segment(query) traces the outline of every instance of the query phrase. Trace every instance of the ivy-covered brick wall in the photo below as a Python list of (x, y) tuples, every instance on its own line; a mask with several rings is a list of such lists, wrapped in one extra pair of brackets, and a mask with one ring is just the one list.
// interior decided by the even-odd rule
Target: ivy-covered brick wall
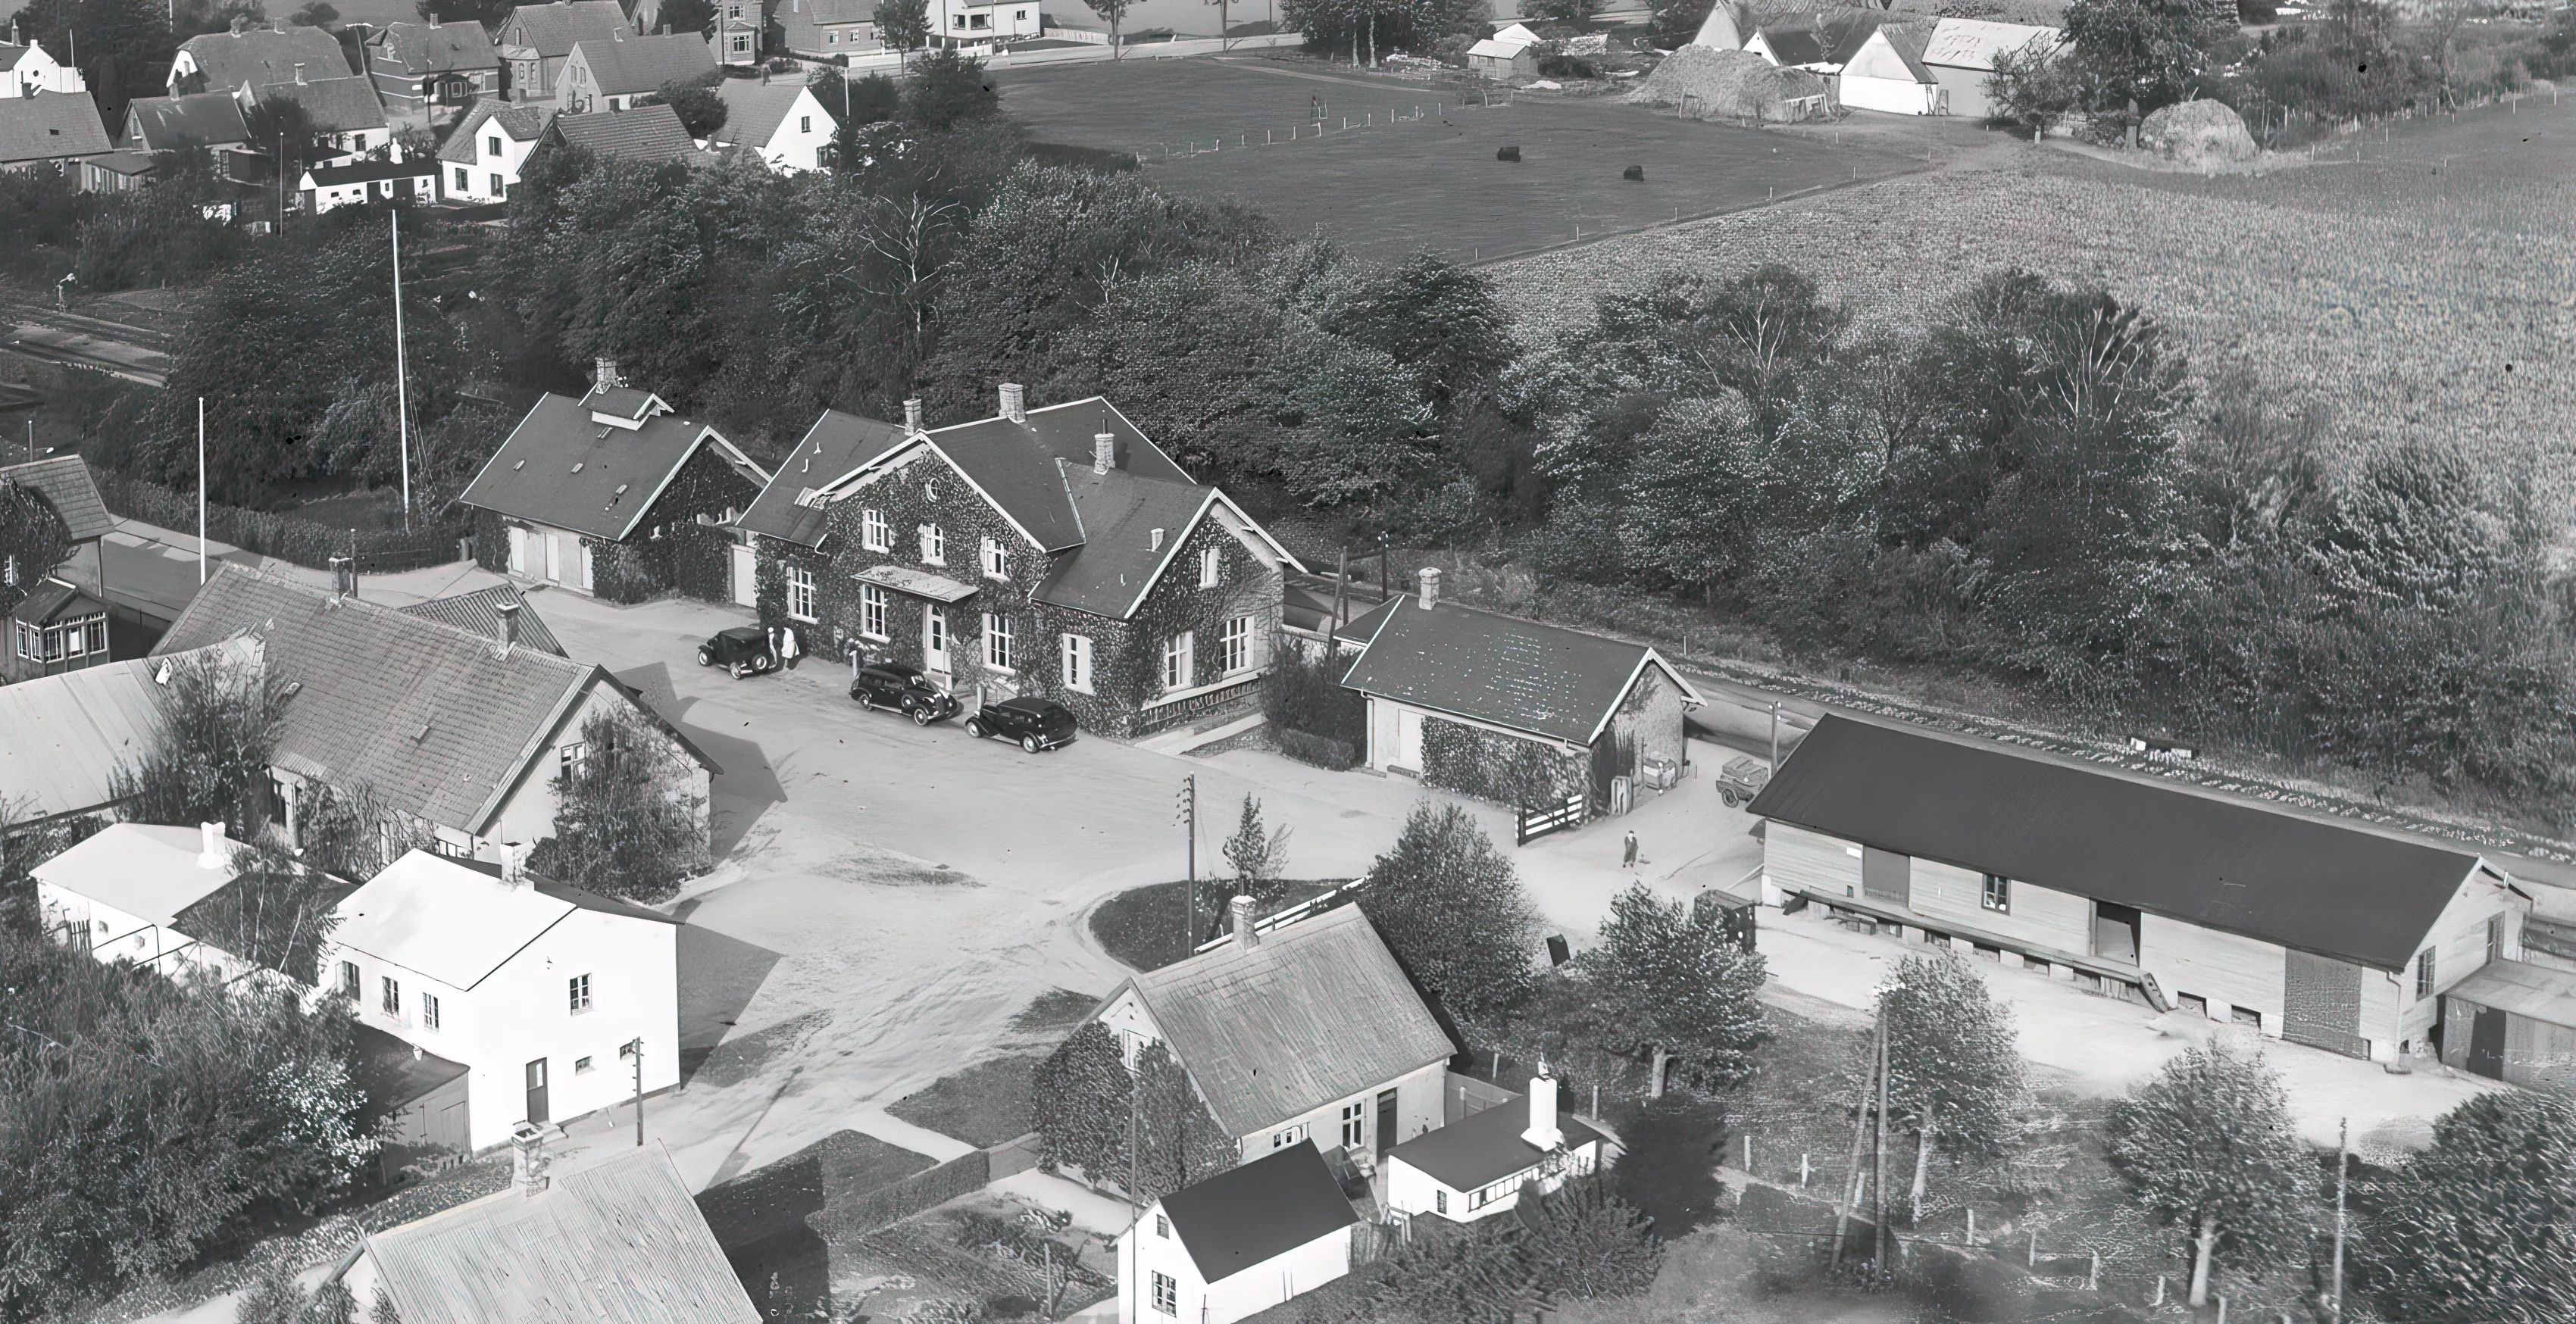
[(1588, 790), (1590, 760), (1585, 753), (1564, 751), (1554, 746), (1426, 715), (1422, 720), (1422, 764), (1419, 775), (1423, 784), (1514, 807), (1536, 807)]

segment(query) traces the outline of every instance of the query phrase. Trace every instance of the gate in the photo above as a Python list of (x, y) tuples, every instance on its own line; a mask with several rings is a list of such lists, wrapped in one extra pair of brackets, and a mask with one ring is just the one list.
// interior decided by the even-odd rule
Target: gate
[(2288, 1040), (2356, 1057), (2369, 1056), (2368, 1042), (2359, 1035), (2362, 971), (2358, 965), (2293, 950), (2287, 952), (2283, 1036)]
[(1588, 795), (1580, 792), (1566, 796), (1563, 800), (1535, 808), (1524, 807), (1516, 811), (1517, 844), (1524, 845), (1540, 837), (1578, 825), (1584, 821), (1588, 807)]

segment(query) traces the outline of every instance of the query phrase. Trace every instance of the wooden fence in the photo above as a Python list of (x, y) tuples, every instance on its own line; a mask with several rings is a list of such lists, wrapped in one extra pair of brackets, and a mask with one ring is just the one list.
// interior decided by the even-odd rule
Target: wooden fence
[(1559, 801), (1537, 807), (1524, 807), (1516, 810), (1516, 844), (1525, 845), (1538, 838), (1579, 825), (1586, 819), (1589, 803), (1587, 794), (1578, 792), (1570, 795)]

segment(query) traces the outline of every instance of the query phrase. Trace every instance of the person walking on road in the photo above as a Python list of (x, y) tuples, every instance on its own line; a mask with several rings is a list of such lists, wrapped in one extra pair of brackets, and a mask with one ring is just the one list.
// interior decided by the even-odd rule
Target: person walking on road
[(1636, 868), (1640, 862), (1638, 841), (1633, 829), (1624, 835), (1622, 868), (1631, 869)]

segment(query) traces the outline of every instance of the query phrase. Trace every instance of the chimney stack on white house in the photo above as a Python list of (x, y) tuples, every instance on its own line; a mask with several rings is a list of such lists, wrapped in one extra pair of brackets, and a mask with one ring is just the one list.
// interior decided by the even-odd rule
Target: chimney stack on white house
[(335, 555), (327, 558), (329, 570), (332, 578), (334, 595), (343, 598), (355, 597), (356, 591), (356, 576), (353, 557)]
[(505, 655), (518, 643), (520, 605), (506, 602), (497, 605), (497, 640), (501, 654)]
[(1439, 601), (1441, 572), (1437, 567), (1424, 567), (1418, 573), (1418, 606), (1427, 609), (1435, 607)]
[(1247, 951), (1259, 946), (1259, 935), (1255, 926), (1255, 900), (1248, 895), (1238, 895), (1231, 898), (1229, 908), (1232, 935), (1236, 946)]
[(231, 859), (226, 835), (227, 825), (221, 822), (201, 822), (201, 852), (196, 861), (197, 867), (214, 871), (228, 867)]
[(1150, 549), (1157, 551), (1162, 547), (1166, 530), (1158, 527), (1150, 530)]
[(903, 403), (905, 419), (904, 427), (907, 433), (917, 435), (924, 432), (923, 419), (923, 402), (918, 398), (907, 398)]
[(1117, 466), (1116, 451), (1117, 439), (1115, 433), (1101, 432), (1094, 435), (1093, 471), (1097, 475), (1104, 475)]
[(514, 1126), (511, 1136), (512, 1152), (512, 1187), (523, 1198), (532, 1197), (546, 1190), (551, 1181), (546, 1174), (549, 1160), (542, 1147), (542, 1128), (535, 1123), (522, 1121)]
[(1023, 385), (1018, 383), (1004, 383), (999, 386), (1000, 416), (1014, 423), (1026, 423), (1025, 394)]
[(1553, 1151), (1563, 1145), (1563, 1136), (1557, 1121), (1557, 1099), (1558, 1083), (1549, 1073), (1543, 1057), (1538, 1074), (1530, 1083), (1528, 1098), (1531, 1124), (1522, 1134), (1523, 1141), (1542, 1151)]
[(597, 357), (594, 364), (594, 390), (606, 390), (622, 388), (625, 384), (616, 359), (608, 357)]
[(502, 842), (499, 847), (500, 878), (504, 887), (515, 889), (524, 886), (526, 880), (525, 867), (528, 848), (521, 842)]

